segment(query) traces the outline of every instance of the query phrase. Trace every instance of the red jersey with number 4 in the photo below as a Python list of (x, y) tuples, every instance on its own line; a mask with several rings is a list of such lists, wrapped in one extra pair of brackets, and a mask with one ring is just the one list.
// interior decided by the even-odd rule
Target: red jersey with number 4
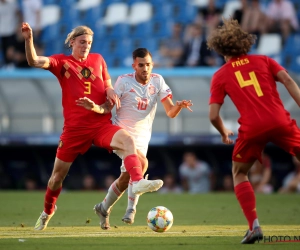
[(254, 55), (248, 55), (235, 58), (233, 58), (220, 68), (214, 75), (212, 79), (211, 88), (210, 104), (214, 103), (223, 104), (226, 94), (230, 97), (240, 114), (240, 117), (238, 121), (241, 125), (239, 131), (243, 133), (246, 132), (248, 136), (252, 136), (273, 128), (289, 124), (291, 121), (289, 113), (285, 110), (276, 87), (276, 76), (278, 72), (285, 69), (274, 60), (266, 56)]
[(104, 122), (110, 122), (111, 114), (101, 115), (76, 105), (76, 100), (82, 97), (87, 97), (99, 105), (106, 101), (106, 95), (104, 81), (109, 80), (110, 76), (107, 70), (106, 64), (103, 58), (100, 54), (89, 54), (86, 60), (82, 62), (78, 61), (71, 55), (58, 54), (49, 57), (50, 61), (50, 66), (49, 70), (56, 76), (62, 89), (62, 103), (63, 109), (64, 123), (64, 127), (88, 128), (93, 128), (97, 127)]

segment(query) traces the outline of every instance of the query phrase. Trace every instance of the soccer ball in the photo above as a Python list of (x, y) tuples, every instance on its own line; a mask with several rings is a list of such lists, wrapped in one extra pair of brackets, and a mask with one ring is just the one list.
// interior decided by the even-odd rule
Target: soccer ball
[(173, 223), (173, 215), (169, 209), (165, 207), (161, 206), (157, 206), (157, 207), (152, 208), (149, 212), (147, 216), (147, 223), (148, 225), (153, 231), (158, 232), (163, 232), (168, 231), (171, 227)]

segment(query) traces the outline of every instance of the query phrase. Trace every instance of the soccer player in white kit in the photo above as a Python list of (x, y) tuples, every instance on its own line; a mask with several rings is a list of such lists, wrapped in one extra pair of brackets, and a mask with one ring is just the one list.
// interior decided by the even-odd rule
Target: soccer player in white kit
[[(177, 101), (174, 106), (172, 99), (172, 91), (166, 83), (161, 75), (152, 73), (153, 65), (151, 52), (144, 48), (138, 48), (133, 53), (133, 62), (132, 66), (135, 71), (134, 73), (121, 75), (117, 80), (114, 86), (114, 90), (121, 102), (121, 107), (116, 110), (116, 114), (113, 119), (113, 123), (127, 130), (135, 140), (139, 158), (143, 166), (143, 173), (147, 171), (148, 163), (146, 156), (152, 131), (152, 126), (156, 111), (158, 100), (162, 103), (168, 117), (173, 118), (179, 114), (182, 108), (186, 108), (191, 111), (190, 107), (192, 104), (190, 100)], [(121, 174), (118, 179), (114, 181), (110, 187), (106, 196), (103, 201), (93, 207), (100, 220), (100, 225), (102, 229), (106, 230), (110, 228), (109, 221), (109, 215), (113, 206), (121, 197), (128, 186), (128, 206), (122, 221), (131, 225), (134, 221), (139, 195), (133, 193), (130, 177), (125, 168), (122, 155), (117, 150), (113, 151), (122, 159)], [(82, 106), (93, 111), (101, 114), (106, 113), (111, 111), (112, 107), (108, 102), (99, 106), (84, 96), (77, 101), (77, 105)]]

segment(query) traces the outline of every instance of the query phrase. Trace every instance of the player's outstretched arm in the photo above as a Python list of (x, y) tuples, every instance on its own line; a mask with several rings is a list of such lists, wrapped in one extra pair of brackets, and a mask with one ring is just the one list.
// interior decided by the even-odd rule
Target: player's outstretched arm
[(82, 97), (84, 98), (78, 98), (80, 99), (76, 100), (76, 105), (80, 106), (97, 113), (101, 114), (105, 114), (110, 113), (112, 109), (114, 106), (114, 104), (111, 104), (111, 102), (107, 100), (106, 102), (100, 105), (95, 104), (93, 101), (86, 97)]
[(42, 68), (46, 69), (49, 68), (50, 64), (50, 61), (48, 57), (41, 56), (37, 56), (36, 51), (34, 47), (33, 39), (33, 35), (32, 30), (29, 24), (23, 22), (21, 28), (22, 34), (25, 40), (25, 48), (27, 61), (30, 66), (38, 68)]
[(176, 101), (176, 104), (174, 105), (171, 98), (168, 97), (162, 102), (165, 110), (168, 117), (173, 118), (175, 118), (180, 112), (183, 108), (185, 108), (192, 112), (192, 110), (190, 107), (194, 104), (192, 104), (191, 100), (187, 101), (188, 100)]
[(278, 72), (277, 77), (280, 82), (283, 83), (286, 88), (291, 96), (295, 101), (300, 108), (300, 90), (297, 84), (290, 76), (286, 71), (282, 70)]
[(209, 105), (209, 117), (210, 121), (214, 127), (218, 130), (221, 135), (222, 139), (222, 142), (225, 144), (233, 144), (233, 140), (228, 137), (234, 134), (231, 130), (225, 128), (223, 121), (219, 114), (220, 112), (221, 105), (216, 103), (214, 103)]

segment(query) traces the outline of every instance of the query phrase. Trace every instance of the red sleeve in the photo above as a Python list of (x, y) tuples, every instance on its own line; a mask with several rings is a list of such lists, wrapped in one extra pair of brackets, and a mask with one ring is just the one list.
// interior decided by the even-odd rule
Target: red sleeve
[(60, 73), (61, 67), (59, 67), (60, 62), (61, 60), (60, 61), (61, 56), (59, 55), (53, 55), (49, 57), (50, 62), (50, 66), (48, 70), (51, 72), (58, 78), (60, 77)]
[(277, 80), (278, 82), (277, 76), (278, 72), (282, 70), (286, 71), (286, 69), (276, 62), (274, 59), (267, 57), (268, 62), (270, 70), (271, 71), (273, 76), (276, 82)]
[(212, 78), (211, 86), (210, 91), (210, 95), (209, 104), (216, 103), (221, 104), (221, 106), (224, 102), (224, 99), (226, 95), (226, 93), (224, 89), (224, 85), (223, 85), (220, 77), (217, 76), (219, 75), (214, 74)]
[(111, 78), (108, 72), (107, 65), (103, 57), (102, 58), (102, 63), (101, 61), (102, 65), (102, 77), (103, 81), (105, 81), (111, 79)]

